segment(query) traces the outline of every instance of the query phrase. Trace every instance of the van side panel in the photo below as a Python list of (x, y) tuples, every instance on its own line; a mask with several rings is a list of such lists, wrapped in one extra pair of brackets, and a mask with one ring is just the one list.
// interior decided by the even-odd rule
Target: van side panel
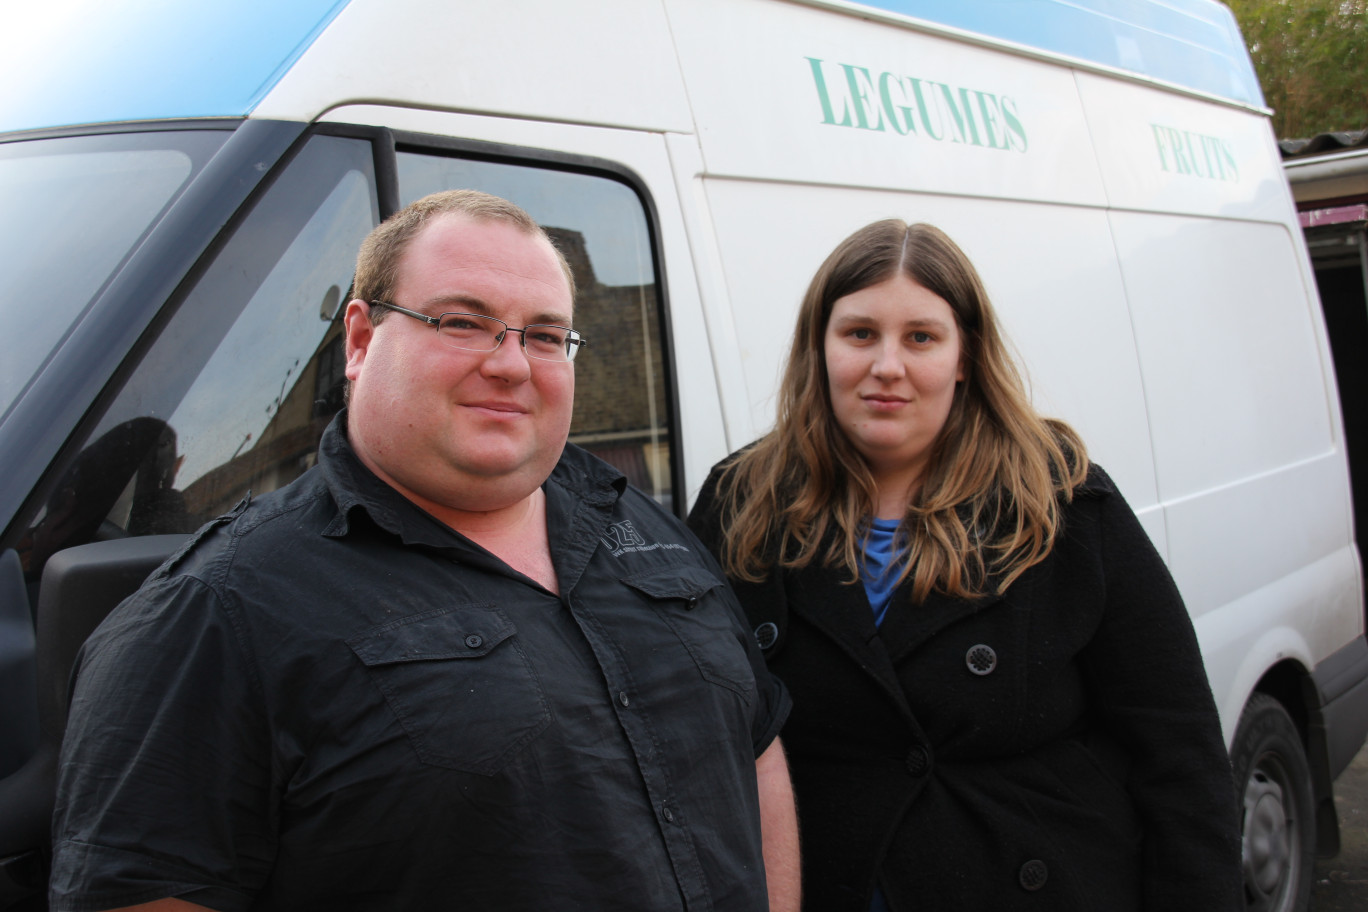
[(903, 189), (1080, 204), (1103, 204), (1105, 200), (1076, 89), (1068, 70), (918, 32), (796, 5), (752, 0), (669, 0), (667, 6), (709, 175)]
[(751, 413), (751, 427), (733, 430), (737, 447), (768, 429), (773, 419), (773, 396), (799, 302), (816, 266), (853, 227), (888, 216), (943, 226), (980, 268), (988, 291), (1026, 365), (1036, 401), (1043, 410), (1075, 422), (1099, 461), (1107, 466), (1139, 509), (1155, 503), (1155, 485), (1139, 366), (1103, 211), (908, 193), (839, 190), (835, 188), (711, 179), (706, 184), (741, 348)]
[[(1115, 211), (1110, 216), (1135, 327), (1150, 409), (1161, 499), (1168, 501), (1191, 497), (1209, 489), (1321, 456), (1336, 448), (1310, 314), (1299, 280), (1293, 245), (1284, 226)], [(1347, 535), (1346, 513), (1332, 520), (1340, 535)]]
[(1270, 154), (1268, 120), (1248, 111), (1076, 71), (1077, 87), (1084, 109), (1110, 207), (1186, 213), (1285, 223), (1294, 218), (1280, 162)]

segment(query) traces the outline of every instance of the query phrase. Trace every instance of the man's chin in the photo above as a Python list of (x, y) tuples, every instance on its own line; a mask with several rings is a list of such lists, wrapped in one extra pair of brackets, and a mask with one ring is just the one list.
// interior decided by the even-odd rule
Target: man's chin
[(468, 455), (458, 463), (453, 463), (453, 469), (463, 480), (455, 492), (467, 503), (488, 502), (488, 506), (472, 507), (481, 510), (497, 509), (515, 504), (535, 492), (550, 474), (559, 458), (558, 450), (554, 457), (541, 453), (493, 456), (474, 460)]

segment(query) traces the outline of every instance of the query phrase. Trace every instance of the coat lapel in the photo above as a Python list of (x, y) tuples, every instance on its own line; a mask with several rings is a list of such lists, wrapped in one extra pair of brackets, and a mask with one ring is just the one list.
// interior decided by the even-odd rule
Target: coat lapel
[(911, 602), (911, 585), (906, 583), (897, 592), (880, 629), (880, 634), (891, 661), (896, 664), (952, 623), (976, 613), (1001, 600), (999, 596), (990, 594), (974, 599), (961, 599), (934, 592), (921, 605)]
[(784, 573), (786, 596), (790, 609), (832, 641), (856, 663), (863, 672), (871, 676), (905, 709), (906, 703), (884, 642), (874, 624), (872, 611), (862, 585), (841, 582), (841, 574), (820, 565), (815, 561), (808, 566)]
[[(843, 650), (864, 672), (872, 677), (904, 708), (908, 706), (896, 672), (896, 665), (948, 626), (1003, 600), (1003, 596), (989, 594), (973, 599), (957, 598), (934, 592), (921, 604), (912, 603), (910, 581), (899, 588), (882, 625), (876, 628), (863, 585), (844, 583), (842, 574), (815, 561), (807, 566), (782, 573), (785, 598), (790, 610), (804, 619)], [(999, 578), (991, 577), (987, 583), (990, 590), (996, 587)], [(1020, 589), (1025, 577), (1013, 586)]]

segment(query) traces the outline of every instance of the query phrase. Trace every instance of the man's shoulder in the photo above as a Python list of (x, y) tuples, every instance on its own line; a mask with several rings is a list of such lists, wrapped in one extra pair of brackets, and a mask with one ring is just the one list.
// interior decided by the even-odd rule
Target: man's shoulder
[[(113, 611), (94, 641), (109, 640), (153, 650), (194, 642), (214, 631), (233, 630), (232, 636), (248, 643), (266, 616), (299, 616), (299, 623), (306, 624), (313, 613), (297, 610), (308, 603), (301, 596), (341, 571), (318, 556), (324, 526), (336, 510), (325, 489), (306, 475), (285, 487), (258, 497), (245, 496), (234, 508), (203, 525), (130, 596)], [(273, 606), (292, 605), (292, 612), (277, 612)]]
[(337, 510), (317, 472), (310, 471), (284, 487), (257, 497), (248, 494), (232, 509), (201, 526), (184, 546), (153, 575), (152, 580), (182, 576), (196, 577), (214, 587), (221, 581), (229, 566), (247, 561), (257, 565), (279, 564), (287, 566), (298, 561), (301, 551), (309, 547), (309, 534), (321, 535)]

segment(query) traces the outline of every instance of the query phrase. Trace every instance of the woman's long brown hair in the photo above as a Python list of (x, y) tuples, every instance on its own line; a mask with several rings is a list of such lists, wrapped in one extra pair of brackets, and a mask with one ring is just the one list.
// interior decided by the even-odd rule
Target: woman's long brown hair
[(774, 565), (801, 568), (818, 559), (858, 580), (861, 545), (878, 494), (872, 473), (833, 417), (824, 354), (826, 326), (836, 300), (902, 273), (945, 300), (952, 307), (960, 334), (965, 379), (958, 385), (947, 421), (934, 445), (926, 472), (908, 504), (898, 541), (905, 554), (900, 582), (911, 575), (913, 600), (921, 602), (933, 591), (966, 598), (1005, 590), (1019, 575), (1048, 554), (1060, 526), (1060, 499), (1069, 500), (1088, 470), (1084, 444), (1068, 425), (1037, 415), (999, 331), (995, 315), (976, 270), (958, 246), (936, 227), (891, 219), (867, 225), (843, 241), (819, 268), (803, 300), (781, 388), (776, 428), (726, 465), (721, 481), (724, 567), (735, 577), (758, 582)]

